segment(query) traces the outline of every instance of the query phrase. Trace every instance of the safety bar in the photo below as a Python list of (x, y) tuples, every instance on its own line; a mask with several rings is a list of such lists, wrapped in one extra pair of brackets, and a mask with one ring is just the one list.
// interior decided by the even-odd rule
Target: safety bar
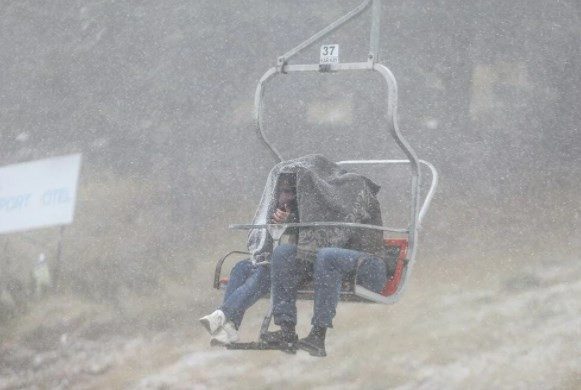
[(301, 228), (324, 227), (340, 227), (359, 228), (400, 233), (409, 233), (408, 229), (391, 228), (382, 226), (365, 224), (342, 222), (298, 222), (300, 223), (262, 224), (230, 224), (228, 228), (241, 230), (260, 229), (272, 229), (283, 230), (287, 228)]

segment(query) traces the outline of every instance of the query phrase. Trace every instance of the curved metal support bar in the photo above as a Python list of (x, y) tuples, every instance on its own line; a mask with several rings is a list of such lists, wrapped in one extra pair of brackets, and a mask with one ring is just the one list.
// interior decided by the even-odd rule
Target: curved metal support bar
[(254, 104), (255, 108), (254, 113), (256, 127), (259, 137), (272, 153), (275, 159), (279, 162), (283, 160), (282, 156), (278, 150), (274, 146), (271, 142), (269, 142), (263, 130), (262, 121), (262, 114), (264, 91), (263, 85), (272, 77), (277, 74), (277, 70), (273, 67), (266, 71), (259, 81), (255, 93), (255, 99)]
[(398, 96), (397, 83), (393, 74), (387, 67), (381, 64), (374, 64), (373, 69), (379, 72), (384, 78), (388, 86), (387, 107), (387, 118), (390, 125), (390, 132), (398, 145), (407, 156), (411, 165), (412, 171), (419, 174), (418, 159), (413, 149), (405, 139), (399, 129), (397, 112)]
[(356, 284), (354, 287), (354, 291), (355, 295), (356, 295), (374, 302), (384, 304), (393, 304), (398, 302), (401, 296), (400, 292), (398, 291), (393, 294), (389, 296), (384, 296), (380, 294), (366, 288), (360, 285)]
[(228, 228), (241, 230), (262, 229), (271, 229), (272, 227), (281, 228), (299, 228), (322, 227), (339, 227), (360, 228), (373, 230), (386, 231), (397, 233), (410, 233), (407, 229), (392, 228), (381, 226), (364, 224), (341, 222), (305, 222), (301, 223), (275, 224), (230, 224)]
[(414, 151), (402, 135), (398, 127), (397, 106), (397, 86), (395, 78), (392, 72), (385, 66), (381, 64), (374, 64), (374, 69), (380, 73), (384, 78), (388, 85), (388, 96), (387, 100), (388, 108), (387, 118), (392, 136), (398, 145), (406, 155), (409, 160), (412, 175), (411, 182), (411, 198), (409, 235), (408, 236), (408, 249), (407, 258), (408, 260), (404, 276), (393, 299), (398, 299), (403, 293), (412, 272), (416, 257), (419, 226), (419, 200), (420, 180), (419, 161)]
[(213, 286), (216, 290), (220, 288), (220, 283), (221, 269), (225, 260), (231, 255), (234, 254), (239, 254), (250, 255), (250, 253), (246, 251), (230, 251), (225, 255), (217, 262), (215, 270)]
[(277, 58), (277, 70), (280, 72), (284, 72), (283, 68), (287, 61), (294, 56), (311, 45), (319, 39), (327, 35), (363, 11), (368, 7), (372, 0), (365, 0), (364, 2), (348, 13), (323, 29), (292, 49)]
[[(415, 258), (417, 247), (416, 243), (419, 229), (419, 194), (420, 182), (419, 161), (414, 151), (399, 130), (397, 119), (397, 104), (398, 100), (397, 85), (394, 75), (387, 67), (381, 64), (374, 64), (374, 70), (378, 71), (384, 78), (388, 86), (388, 93), (387, 102), (388, 106), (387, 115), (388, 124), (390, 125), (390, 133), (400, 148), (409, 159), (412, 177), (411, 184), (411, 195), (410, 220), (408, 246), (408, 258), (409, 260), (408, 271), (411, 271)], [(406, 272), (406, 278), (407, 278), (411, 272)]]
[[(419, 160), (420, 164), (423, 164), (429, 168), (431, 172), (431, 178), (432, 178), (430, 186), (420, 210), (418, 217), (420, 228), (424, 217), (430, 205), (438, 184), (439, 177), (436, 168), (430, 163), (424, 160)], [(411, 162), (408, 160), (346, 160), (337, 162), (338, 165), (359, 165), (382, 164), (408, 164)]]
[(431, 171), (432, 181), (429, 189), (424, 200), (424, 202), (420, 210), (418, 217), (420, 228), (424, 217), (430, 205), (434, 195), (439, 182), (439, 178), (438, 173), (435, 167), (430, 163), (421, 159), (420, 162), (428, 167)]

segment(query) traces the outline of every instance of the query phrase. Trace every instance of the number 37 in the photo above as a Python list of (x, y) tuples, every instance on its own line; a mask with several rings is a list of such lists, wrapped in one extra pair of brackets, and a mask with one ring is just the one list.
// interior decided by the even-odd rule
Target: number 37
[(332, 45), (328, 46), (323, 46), (321, 52), (322, 50), (322, 55), (326, 56), (328, 55), (332, 56), (334, 53), (336, 46)]

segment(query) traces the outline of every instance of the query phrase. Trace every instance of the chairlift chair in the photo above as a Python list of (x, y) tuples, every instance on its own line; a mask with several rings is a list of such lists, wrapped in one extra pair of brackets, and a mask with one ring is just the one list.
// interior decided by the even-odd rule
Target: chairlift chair
[[(255, 119), (258, 136), (278, 162), (284, 161), (283, 156), (269, 140), (264, 131), (262, 120), (264, 89), (265, 84), (275, 77), (287, 75), (297, 72), (316, 72), (321, 73), (355, 71), (375, 71), (381, 75), (387, 87), (387, 109), (385, 115), (387, 131), (408, 159), (402, 160), (378, 159), (374, 160), (348, 160), (335, 162), (339, 165), (368, 165), (383, 166), (404, 165), (408, 166), (411, 179), (409, 226), (402, 228), (398, 228), (340, 222), (320, 222), (273, 224), (232, 224), (229, 228), (242, 230), (259, 229), (267, 229), (276, 245), (287, 228), (305, 229), (324, 226), (335, 226), (382, 230), (384, 235), (384, 243), (394, 265), (394, 269), (382, 291), (378, 294), (357, 284), (357, 271), (343, 284), (340, 294), (340, 300), (344, 301), (392, 304), (399, 301), (410, 278), (415, 261), (418, 242), (418, 234), (423, 219), (429, 207), (438, 183), (438, 175), (434, 165), (419, 158), (400, 132), (397, 121), (397, 85), (393, 73), (384, 65), (378, 62), (380, 10), (380, 0), (366, 0), (357, 7), (305, 41), (277, 58), (276, 66), (267, 70), (258, 82), (255, 94)], [(288, 64), (289, 59), (297, 54), (367, 9), (372, 4), (370, 49), (366, 62), (340, 63), (337, 56), (333, 56), (331, 48), (338, 48), (338, 45), (322, 45), (321, 50), (321, 58), (319, 64)], [(228, 282), (228, 278), (221, 275), (222, 266), (226, 260), (240, 255), (249, 255), (246, 251), (232, 251), (223, 256), (217, 263), (214, 276), (213, 288), (224, 289)], [(228, 344), (227, 349), (281, 349), (266, 344), (259, 338), (258, 342)], [(422, 175), (421, 165), (429, 170), (431, 179), (429, 188), (420, 207), (420, 186)], [(312, 281), (299, 288), (297, 299), (312, 299), (314, 295)], [(272, 304), (263, 321), (260, 332), (260, 336), (267, 332), (272, 316)]]

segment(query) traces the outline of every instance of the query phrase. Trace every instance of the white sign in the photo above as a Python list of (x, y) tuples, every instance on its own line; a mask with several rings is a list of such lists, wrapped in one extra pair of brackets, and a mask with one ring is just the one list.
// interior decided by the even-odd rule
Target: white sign
[(322, 45), (320, 52), (320, 65), (331, 64), (339, 64), (339, 44), (331, 44), (329, 45)]
[(66, 156), (11, 165), (0, 168), (0, 234), (9, 232), (24, 231), (36, 228), (73, 223), (78, 178), (80, 169), (81, 154), (75, 154)]

